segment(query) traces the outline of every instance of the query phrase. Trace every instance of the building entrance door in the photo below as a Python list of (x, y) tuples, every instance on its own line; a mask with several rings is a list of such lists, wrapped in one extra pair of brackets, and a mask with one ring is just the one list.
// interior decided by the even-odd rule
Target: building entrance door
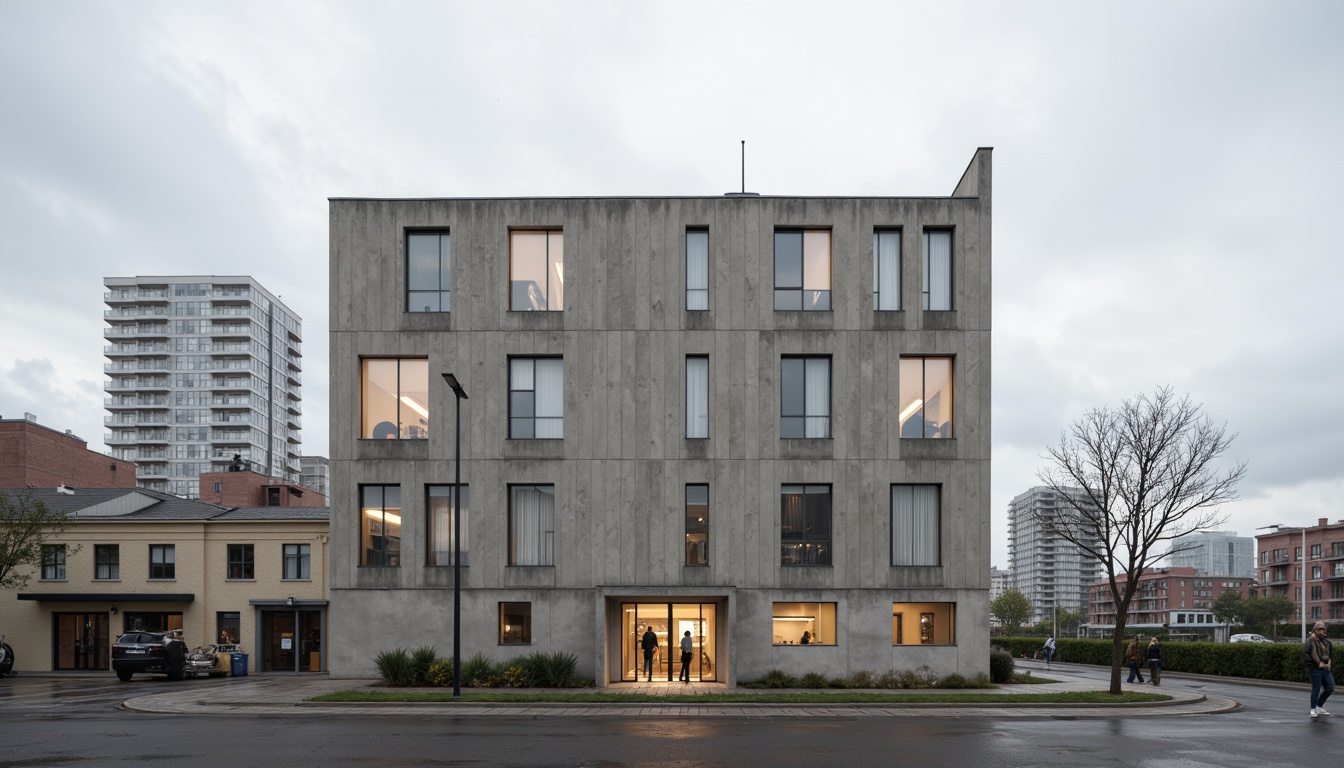
[(261, 615), (263, 640), (262, 657), (259, 669), (270, 671), (316, 672), (321, 670), (322, 662), (321, 649), (323, 633), (322, 628), (322, 612), (313, 610), (262, 610)]
[(54, 652), (55, 658), (54, 670), (107, 670), (109, 663), (109, 616), (105, 613), (55, 614), (56, 631)]
[(716, 603), (661, 603), (622, 603), (622, 682), (646, 679), (641, 640), (647, 628), (651, 628), (657, 640), (651, 666), (651, 678), (656, 681), (674, 681), (679, 679), (682, 665), (681, 639), (690, 631), (692, 643), (692, 655), (689, 671), (690, 681), (716, 681), (715, 645), (717, 617)]

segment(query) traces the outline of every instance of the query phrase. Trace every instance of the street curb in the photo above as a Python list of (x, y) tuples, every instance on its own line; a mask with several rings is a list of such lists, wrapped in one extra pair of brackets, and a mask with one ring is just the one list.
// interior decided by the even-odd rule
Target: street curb
[[(293, 703), (295, 707), (342, 708), (367, 706), (430, 707), (457, 707), (466, 706), (493, 709), (571, 708), (586, 709), (597, 707), (628, 708), (635, 709), (651, 707), (682, 707), (790, 709), (820, 708), (837, 709), (885, 709), (900, 708), (945, 709), (949, 708), (1004, 709), (1031, 708), (1062, 709), (1077, 709), (1091, 707), (1115, 709), (1145, 708), (1196, 704), (1207, 701), (1207, 697), (1201, 694), (1194, 698), (1151, 702), (1079, 703), (1057, 702), (890, 702), (838, 702), (832, 703), (816, 702), (796, 703), (774, 702), (747, 702), (659, 701), (637, 702), (454, 702), (317, 702), (306, 700)], [(228, 706), (266, 706), (261, 704), (236, 703)]]

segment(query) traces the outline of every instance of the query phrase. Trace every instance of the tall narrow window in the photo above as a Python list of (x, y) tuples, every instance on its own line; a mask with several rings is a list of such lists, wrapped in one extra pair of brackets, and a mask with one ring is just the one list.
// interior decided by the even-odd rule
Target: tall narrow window
[(249, 580), (255, 578), (254, 545), (250, 544), (229, 544), (227, 551), (227, 579), (232, 580)]
[(408, 233), (407, 238), (407, 261), (406, 276), (408, 312), (450, 312), (450, 266), (451, 262), (450, 239), (448, 232), (438, 233)]
[(802, 230), (798, 231), (776, 231), (774, 241), (775, 273), (774, 310), (830, 310), (831, 274), (831, 233), (826, 230)]
[(113, 544), (100, 544), (95, 546), (95, 580), (119, 580), (119, 545)]
[(830, 438), (830, 377), (831, 360), (827, 357), (783, 357), (781, 361), (781, 438)]
[(311, 553), (310, 544), (283, 544), (283, 580), (307, 580), (311, 578), (310, 571)]
[(709, 438), (708, 420), (709, 416), (708, 402), (709, 392), (709, 360), (707, 356), (687, 356), (686, 361), (686, 438)]
[(948, 231), (925, 231), (924, 235), (923, 254), (922, 310), (952, 310), (952, 233)]
[(401, 521), (400, 485), (367, 485), (361, 487), (361, 566), (399, 566), (400, 559)]
[(783, 485), (781, 489), (782, 508), (781, 529), (781, 564), (787, 566), (828, 566), (832, 565), (831, 548), (831, 488), (827, 485)]
[(149, 545), (149, 579), (175, 579), (175, 545), (168, 544), (164, 545)]
[(514, 231), (510, 233), (510, 310), (515, 311), (562, 311), (564, 303), (564, 280), (563, 233), (559, 230), (544, 231)]
[(899, 364), (900, 390), (900, 409), (899, 414), (900, 434), (901, 438), (953, 438), (953, 408), (952, 357), (902, 357)]
[[(429, 546), (427, 565), (434, 566), (453, 566), (454, 541), (454, 529), (453, 513), (454, 507), (454, 485), (427, 485), (428, 542)], [(462, 484), (460, 511), (462, 516), (461, 533), (462, 539), (460, 549), (463, 567), (469, 565), (469, 486)]]
[(901, 271), (900, 266), (901, 232), (897, 230), (879, 230), (874, 233), (873, 264), (874, 309), (880, 311), (896, 311), (901, 309)]
[(42, 545), (41, 549), (42, 565), (42, 580), (64, 580), (66, 576), (66, 545)]
[(691, 566), (708, 565), (708, 543), (709, 511), (708, 484), (688, 484), (685, 489), (685, 515), (686, 565)]
[(940, 487), (936, 485), (891, 485), (891, 549), (893, 566), (940, 566)]
[(362, 439), (428, 439), (428, 360), (421, 358), (409, 359), (366, 359), (362, 361)]
[(510, 358), (509, 407), (509, 437), (513, 439), (563, 439), (563, 360), (558, 358), (521, 358)]
[(553, 485), (518, 485), (509, 487), (509, 566), (554, 566), (554, 536), (555, 494)]
[(686, 309), (692, 311), (709, 310), (708, 294), (709, 290), (708, 233), (703, 230), (687, 230), (686, 235)]

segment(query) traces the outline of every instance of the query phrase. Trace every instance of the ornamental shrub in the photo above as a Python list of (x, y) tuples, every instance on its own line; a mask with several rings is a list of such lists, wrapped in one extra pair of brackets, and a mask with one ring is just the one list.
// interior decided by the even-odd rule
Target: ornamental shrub
[(411, 685), (428, 685), (429, 667), (437, 660), (435, 647), (423, 646), (416, 649), (410, 653), (411, 677)]
[(801, 688), (814, 689), (819, 689), (828, 687), (829, 681), (824, 675), (814, 672), (809, 672), (800, 679), (798, 683)]
[(989, 666), (990, 679), (995, 683), (1012, 683), (1015, 669), (1015, 664), (1012, 654), (1007, 650), (1001, 647), (993, 646), (990, 653)]
[(380, 652), (374, 659), (375, 665), (383, 682), (390, 686), (400, 687), (412, 685), (413, 678), (411, 656), (405, 649), (398, 648), (393, 650)]
[(766, 688), (787, 688), (792, 687), (794, 681), (789, 675), (781, 670), (775, 669), (767, 672), (763, 682)]

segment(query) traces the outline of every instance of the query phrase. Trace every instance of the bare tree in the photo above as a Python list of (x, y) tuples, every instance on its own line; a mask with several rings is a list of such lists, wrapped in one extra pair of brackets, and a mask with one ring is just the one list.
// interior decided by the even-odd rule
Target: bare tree
[(1189, 547), (1170, 544), (1181, 535), (1214, 528), (1222, 522), (1218, 505), (1237, 500), (1236, 486), (1245, 473), (1247, 464), (1240, 462), (1220, 473), (1214, 465), (1236, 436), (1226, 434), (1225, 426), (1215, 425), (1188, 396), (1177, 400), (1170, 387), (1161, 387), (1151, 395), (1141, 394), (1113, 409), (1108, 406), (1091, 410), (1073, 424), (1047, 452), (1054, 466), (1039, 472), (1040, 479), (1056, 493), (1063, 506), (1057, 511), (1037, 510), (1035, 515), (1042, 528), (1074, 544), (1104, 566), (1117, 616), (1112, 647), (1111, 693), (1120, 695), (1124, 634), (1129, 608), (1145, 569), (1163, 557)]
[[(51, 510), (44, 502), (25, 493), (15, 496), (0, 492), (0, 589), (22, 588), (30, 581), (29, 568), (36, 570), (42, 566), (43, 546), (49, 537), (59, 535), (71, 524), (65, 513)], [(80, 547), (70, 548), (69, 554), (74, 554)]]

